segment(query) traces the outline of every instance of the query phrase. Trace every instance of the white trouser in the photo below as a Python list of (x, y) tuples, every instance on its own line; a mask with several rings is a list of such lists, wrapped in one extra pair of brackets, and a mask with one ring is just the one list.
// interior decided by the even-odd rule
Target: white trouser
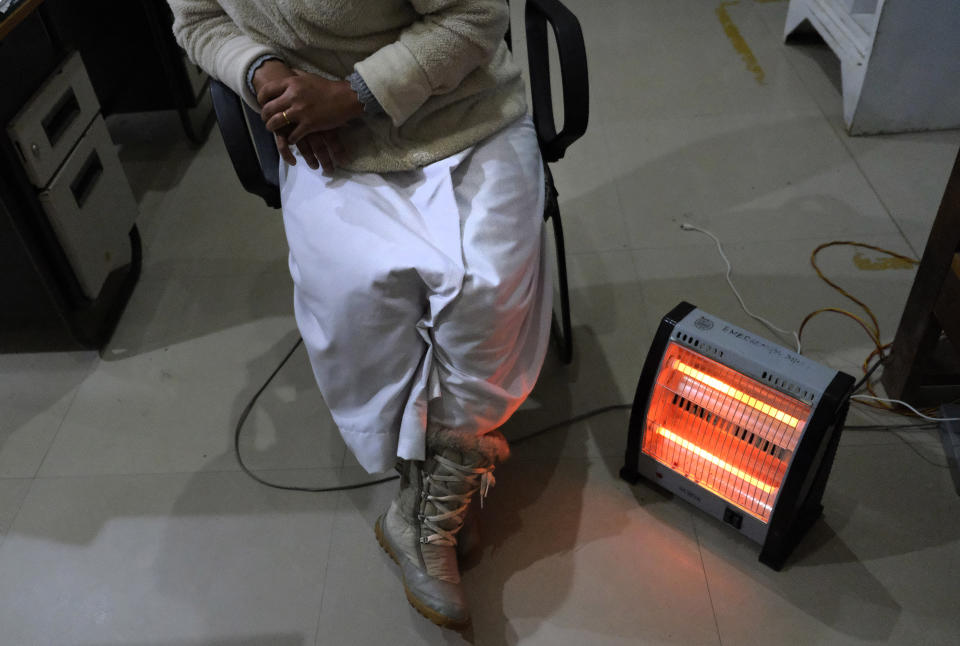
[(543, 168), (532, 121), (526, 116), (474, 147), (418, 170), (387, 174), (335, 172), (331, 176), (309, 169), (302, 159), (292, 168), (282, 162), (280, 175), (284, 222), (290, 249), (289, 266), (295, 285), (295, 314), (319, 388), (346, 442), (364, 468), (373, 473), (391, 468), (398, 458), (424, 460), (426, 424), (480, 434), (496, 428), (511, 415), (533, 388), (549, 343), (552, 291), (543, 245)]

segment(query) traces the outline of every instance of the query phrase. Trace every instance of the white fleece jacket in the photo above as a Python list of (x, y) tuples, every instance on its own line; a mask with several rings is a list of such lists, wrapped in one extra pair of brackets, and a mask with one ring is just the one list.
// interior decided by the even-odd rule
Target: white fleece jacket
[(339, 81), (357, 70), (386, 113), (366, 116), (344, 128), (341, 137), (351, 157), (345, 167), (354, 171), (379, 172), (416, 169), (460, 151), (498, 131), (526, 111), (525, 93), (520, 75), (503, 40), (509, 17), (506, 0), (168, 0), (175, 16), (174, 34), (191, 59), (214, 77), (224, 82), (256, 108), (258, 104), (246, 85), (247, 69), (263, 54), (276, 54), (291, 66)]

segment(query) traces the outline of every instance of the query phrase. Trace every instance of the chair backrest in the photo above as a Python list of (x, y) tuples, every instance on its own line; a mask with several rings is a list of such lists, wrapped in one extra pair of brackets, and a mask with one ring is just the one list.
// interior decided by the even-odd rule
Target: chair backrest
[[(579, 20), (558, 0), (526, 0), (524, 19), (527, 44), (528, 74), (530, 79), (534, 121), (542, 155), (547, 162), (554, 162), (562, 158), (567, 148), (586, 132), (589, 116), (589, 87), (585, 48)], [(210, 88), (219, 127), (234, 168), (245, 190), (261, 197), (272, 208), (280, 208), (279, 177), (279, 157), (272, 134), (266, 129), (258, 113), (245, 104), (240, 97), (221, 82), (211, 79)], [(564, 122), (560, 132), (556, 131), (549, 64), (548, 23), (554, 32), (561, 72)], [(510, 31), (505, 37), (510, 45)]]
[(259, 115), (228, 87), (218, 80), (211, 79), (210, 88), (213, 104), (223, 139), (235, 171), (245, 190), (260, 197), (272, 208), (280, 208), (279, 177), (279, 154), (272, 134), (266, 128)]
[[(586, 132), (589, 118), (589, 86), (586, 53), (581, 27), (575, 15), (558, 0), (527, 0), (525, 8), (525, 22), (528, 68), (533, 106), (533, 117), (542, 154), (546, 161), (552, 163), (562, 158), (569, 146)], [(549, 23), (553, 31), (559, 57), (562, 85), (564, 123), (560, 132), (556, 132), (549, 66), (548, 38), (546, 28)]]

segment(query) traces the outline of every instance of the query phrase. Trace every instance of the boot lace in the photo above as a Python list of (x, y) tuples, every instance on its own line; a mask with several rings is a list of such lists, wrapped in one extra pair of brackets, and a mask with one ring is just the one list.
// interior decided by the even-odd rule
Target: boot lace
[[(427, 516), (421, 515), (420, 520), (433, 533), (421, 538), (421, 542), (454, 547), (457, 543), (457, 534), (463, 526), (466, 511), (469, 507), (472, 496), (479, 490), (481, 507), (484, 499), (495, 484), (492, 465), (478, 468), (461, 465), (437, 454), (434, 459), (447, 470), (449, 474), (424, 474), (425, 483), (433, 485), (430, 489), (430, 493), (425, 493), (424, 498), (433, 504), (439, 513)], [(449, 485), (453, 483), (467, 483), (470, 487), (465, 493), (454, 493)], [(456, 524), (448, 530), (439, 524), (454, 519)]]

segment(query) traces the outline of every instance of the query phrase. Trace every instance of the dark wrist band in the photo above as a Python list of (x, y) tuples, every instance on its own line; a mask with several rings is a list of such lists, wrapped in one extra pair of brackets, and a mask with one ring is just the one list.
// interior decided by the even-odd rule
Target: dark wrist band
[(379, 114), (384, 112), (383, 108), (358, 72), (354, 72), (345, 79), (350, 83), (350, 87), (356, 92), (365, 112), (369, 114)]
[(281, 58), (272, 54), (267, 54), (260, 57), (253, 62), (248, 69), (246, 79), (248, 88), (252, 94), (256, 95), (256, 90), (253, 83), (254, 76), (259, 67), (269, 60), (277, 60), (283, 62)]

